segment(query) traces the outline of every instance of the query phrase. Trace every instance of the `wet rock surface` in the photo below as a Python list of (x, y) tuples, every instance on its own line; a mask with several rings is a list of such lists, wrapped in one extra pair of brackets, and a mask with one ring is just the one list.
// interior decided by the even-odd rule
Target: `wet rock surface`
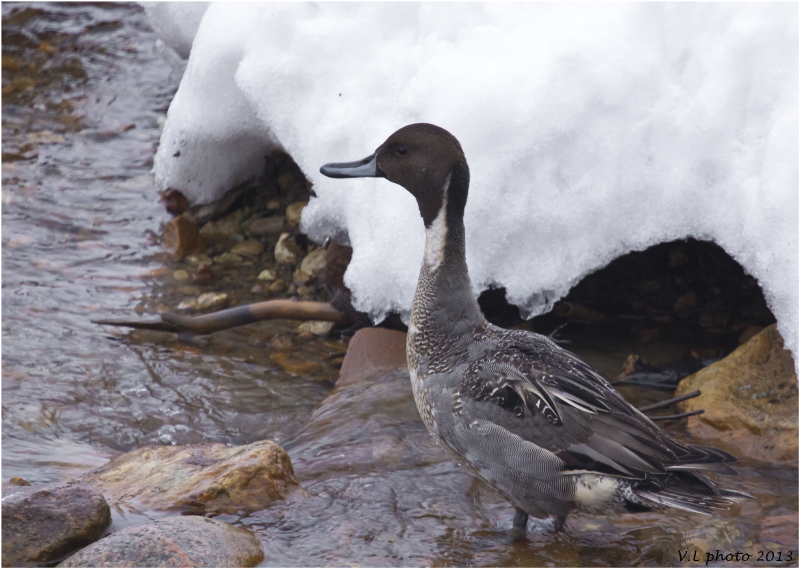
[(196, 514), (221, 513), (261, 509), (277, 500), (305, 495), (294, 476), (291, 460), (286, 452), (275, 442), (267, 440), (233, 448), (223, 444), (179, 446), (145, 447), (119, 456), (104, 466), (76, 478), (75, 483), (90, 485), (100, 490), (112, 504), (133, 507), (140, 509), (175, 510)]
[(57, 487), (40, 488), (36, 486), (5, 487), (2, 505), (2, 563), (3, 567), (16, 566), (32, 566), (56, 560), (77, 549), (96, 541), (111, 522), (110, 509), (102, 494), (95, 489), (85, 486)]
[(184, 516), (164, 519), (128, 528), (115, 533), (84, 549), (62, 562), (58, 567), (253, 567), (261, 561), (264, 556), (258, 541), (251, 532), (220, 521), (197, 516)]
[(790, 352), (783, 347), (783, 341), (774, 324), (757, 334), (725, 358), (686, 378), (679, 385), (675, 395), (681, 395), (699, 388), (702, 396), (680, 403), (681, 411), (705, 410), (704, 414), (689, 418), (688, 429), (696, 437), (718, 445), (740, 457), (749, 457), (767, 461), (798, 461), (798, 391), (794, 363)]

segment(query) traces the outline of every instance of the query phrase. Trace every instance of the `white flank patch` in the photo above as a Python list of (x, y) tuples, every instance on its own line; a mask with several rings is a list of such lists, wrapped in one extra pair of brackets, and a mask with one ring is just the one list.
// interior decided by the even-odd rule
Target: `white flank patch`
[(611, 499), (618, 486), (619, 482), (616, 478), (607, 476), (600, 476), (592, 474), (585, 474), (577, 477), (574, 500), (576, 504), (591, 508), (597, 508), (601, 507)]
[(429, 228), (426, 228), (426, 239), (424, 263), (429, 266), (430, 270), (436, 270), (444, 259), (444, 253), (445, 241), (447, 233), (446, 218), (447, 194), (451, 178), (449, 173), (443, 188), (443, 200), (441, 208), (437, 216)]

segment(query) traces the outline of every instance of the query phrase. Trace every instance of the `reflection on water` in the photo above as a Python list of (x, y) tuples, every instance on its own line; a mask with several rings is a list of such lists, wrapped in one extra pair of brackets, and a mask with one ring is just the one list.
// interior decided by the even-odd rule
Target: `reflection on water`
[[(292, 457), (297, 477), (313, 496), (244, 516), (221, 517), (255, 530), (264, 543), (266, 565), (476, 565), (679, 565), (678, 550), (694, 549), (749, 550), (781, 547), (761, 537), (766, 519), (797, 519), (797, 469), (744, 462), (730, 485), (758, 496), (716, 519), (680, 512), (608, 517), (572, 516), (565, 533), (553, 534), (551, 522), (532, 520), (528, 540), (512, 544), (508, 538), (512, 509), (442, 455), (426, 433), (413, 404), (407, 375), (398, 371), (378, 382), (330, 392), (337, 371), (326, 362), (337, 349), (316, 339), (300, 346), (273, 340), (288, 337), (295, 326), (287, 322), (264, 323), (190, 342), (165, 334), (109, 330), (90, 324), (93, 317), (129, 317), (143, 307), (177, 304), (179, 293), (156, 237), (169, 217), (157, 200), (149, 173), (160, 127), (180, 75), (157, 55), (154, 37), (140, 8), (125, 4), (4, 4), (3, 9), (2, 330), (2, 479), (20, 476), (34, 483), (65, 480), (119, 452), (149, 444), (246, 443), (269, 437), (284, 444)], [(291, 376), (268, 357), (277, 349), (292, 349), (294, 357), (320, 363), (315, 376)], [(587, 354), (613, 372), (626, 354)], [(113, 529), (141, 521), (144, 517), (116, 512)]]

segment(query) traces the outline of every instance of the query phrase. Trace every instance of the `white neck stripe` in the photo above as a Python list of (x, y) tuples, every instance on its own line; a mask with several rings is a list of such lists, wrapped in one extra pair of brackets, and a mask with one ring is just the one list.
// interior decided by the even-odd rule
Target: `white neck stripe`
[(446, 217), (446, 210), (451, 174), (448, 174), (443, 187), (443, 198), (441, 208), (437, 216), (432, 223), (430, 227), (426, 228), (426, 240), (424, 262), (431, 270), (436, 270), (440, 265), (444, 258), (444, 249), (447, 232)]

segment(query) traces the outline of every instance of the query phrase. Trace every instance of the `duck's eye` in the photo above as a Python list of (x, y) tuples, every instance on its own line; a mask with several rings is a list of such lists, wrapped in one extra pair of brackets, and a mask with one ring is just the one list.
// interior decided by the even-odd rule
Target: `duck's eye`
[(400, 155), (406, 155), (407, 151), (407, 149), (406, 148), (401, 146), (397, 148), (397, 153)]

